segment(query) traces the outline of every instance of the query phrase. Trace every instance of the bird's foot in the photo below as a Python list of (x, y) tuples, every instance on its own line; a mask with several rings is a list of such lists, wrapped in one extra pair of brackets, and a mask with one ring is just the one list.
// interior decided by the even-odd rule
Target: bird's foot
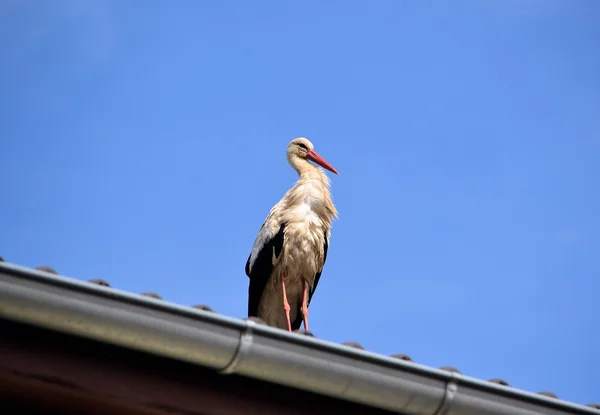
[(303, 298), (301, 310), (303, 317), (304, 328), (307, 332), (309, 330), (308, 325), (308, 313), (309, 315), (308, 308), (308, 285), (305, 281), (304, 283), (303, 294)]
[(285, 283), (285, 277), (283, 273), (281, 275), (282, 290), (283, 298), (283, 306), (286, 316), (288, 331), (292, 332), (291, 326), (290, 309), (291, 309), (289, 304), (287, 298)]
[(306, 308), (301, 308), (302, 313), (303, 317), (304, 328), (307, 332), (309, 330), (308, 327), (308, 309)]

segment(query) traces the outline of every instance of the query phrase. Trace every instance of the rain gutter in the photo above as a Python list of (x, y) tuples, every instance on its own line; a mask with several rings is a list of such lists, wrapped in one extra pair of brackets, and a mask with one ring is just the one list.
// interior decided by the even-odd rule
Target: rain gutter
[(557, 415), (600, 414), (599, 410), (433, 368), (256, 324), (252, 322), (230, 318), (209, 312), (162, 301), (6, 263), (0, 263), (0, 317), (179, 360), (211, 368), (225, 375), (235, 374), (271, 382), (409, 415)]

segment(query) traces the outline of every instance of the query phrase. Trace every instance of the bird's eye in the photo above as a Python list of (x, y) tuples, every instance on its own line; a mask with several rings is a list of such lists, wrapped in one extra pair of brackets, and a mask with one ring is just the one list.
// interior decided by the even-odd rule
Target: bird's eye
[(302, 143), (298, 143), (298, 145), (302, 148), (306, 150), (308, 150), (307, 146), (306, 145)]

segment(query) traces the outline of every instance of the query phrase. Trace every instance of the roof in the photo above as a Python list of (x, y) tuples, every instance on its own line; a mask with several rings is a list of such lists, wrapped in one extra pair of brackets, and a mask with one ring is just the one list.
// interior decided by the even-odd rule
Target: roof
[(393, 412), (244, 376), (221, 374), (213, 369), (190, 363), (40, 327), (0, 318), (0, 409), (1, 414), (54, 415), (304, 415), (325, 415), (354, 412), (372, 415), (393, 415)]
[(418, 364), (405, 354), (386, 356), (369, 352), (354, 342), (337, 344), (319, 339), (304, 331), (292, 333), (266, 326), (260, 320), (253, 318), (242, 320), (219, 315), (206, 305), (183, 306), (165, 301), (156, 293), (134, 294), (114, 289), (104, 280), (82, 281), (59, 275), (52, 267), (42, 266), (33, 269), (0, 262), (0, 318), (8, 319), (183, 361), (210, 368), (224, 375), (235, 374), (283, 385), (336, 398), (411, 415), (438, 414), (454, 415), (489, 414), (559, 415), (600, 414), (600, 404), (581, 405), (561, 400), (551, 392), (531, 393), (514, 388), (502, 379), (481, 380), (466, 376), (453, 367), (433, 368)]

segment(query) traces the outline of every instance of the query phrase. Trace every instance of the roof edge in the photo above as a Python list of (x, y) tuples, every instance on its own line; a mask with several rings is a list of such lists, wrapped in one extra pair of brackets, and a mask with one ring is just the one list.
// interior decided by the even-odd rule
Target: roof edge
[(598, 410), (580, 405), (420, 365), (257, 324), (252, 321), (229, 318), (209, 312), (166, 302), (6, 263), (0, 263), (0, 317), (209, 367), (224, 374), (237, 374), (301, 389), (324, 395), (411, 415), (457, 415), (468, 413), (542, 415), (557, 415), (600, 414)]

